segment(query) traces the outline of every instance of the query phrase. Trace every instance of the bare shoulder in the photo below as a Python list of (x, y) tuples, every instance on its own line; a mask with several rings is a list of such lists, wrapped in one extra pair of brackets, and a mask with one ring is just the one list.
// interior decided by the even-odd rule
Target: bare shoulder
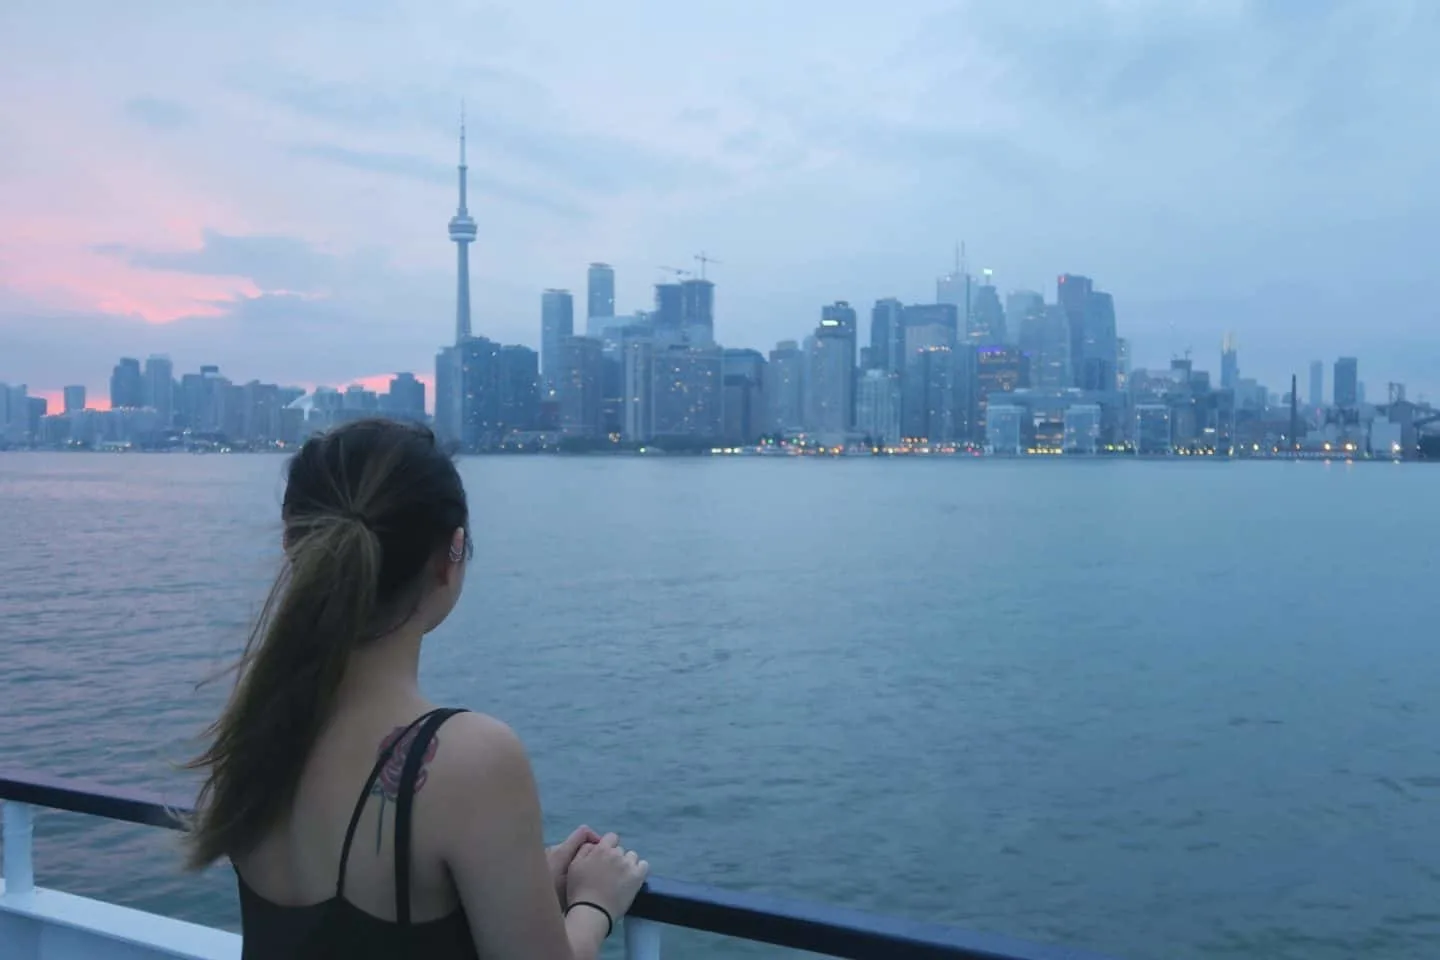
[(444, 725), (445, 745), (443, 762), (438, 764), (435, 772), (438, 789), (448, 793), (459, 791), (473, 797), (478, 789), (488, 793), (515, 785), (517, 779), (529, 782), (531, 775), (529, 759), (518, 737), (510, 727), (498, 719), (481, 713), (466, 712), (455, 715)]

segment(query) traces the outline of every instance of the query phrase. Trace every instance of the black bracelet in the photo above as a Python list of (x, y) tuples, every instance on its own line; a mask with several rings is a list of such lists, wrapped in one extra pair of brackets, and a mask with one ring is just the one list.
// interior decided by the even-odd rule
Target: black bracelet
[(609, 937), (613, 931), (613, 919), (608, 910), (596, 903), (589, 901), (581, 900), (570, 903), (564, 911), (564, 915), (568, 918), (570, 911), (579, 906), (586, 906), (598, 911), (604, 916), (607, 922), (607, 930), (605, 940)]

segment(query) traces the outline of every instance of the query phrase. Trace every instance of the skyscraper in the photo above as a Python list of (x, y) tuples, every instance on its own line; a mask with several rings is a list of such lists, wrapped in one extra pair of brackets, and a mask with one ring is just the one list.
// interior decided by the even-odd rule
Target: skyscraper
[(590, 438), (597, 438), (603, 434), (602, 402), (603, 346), (599, 340), (581, 336), (569, 336), (562, 340), (559, 388), (561, 430), (568, 436)]
[[(955, 418), (955, 382), (956, 364), (954, 348), (944, 344), (924, 344), (913, 350), (907, 340), (906, 367), (903, 375), (902, 394), (902, 432), (906, 438), (925, 441), (932, 444), (950, 443), (956, 439)], [(911, 332), (924, 328), (911, 328)]]
[(779, 341), (769, 355), (769, 362), (765, 369), (766, 430), (783, 435), (790, 435), (804, 430), (804, 355), (795, 340)]
[(957, 315), (961, 321), (968, 324), (973, 292), (972, 278), (957, 263), (956, 270), (937, 279), (936, 303), (951, 305), (956, 308)]
[(500, 401), (498, 360), (499, 344), (485, 337), (470, 336), (456, 346), (460, 392), (459, 409), (460, 415), (459, 438), (464, 450), (471, 451), (489, 449), (502, 439), (502, 429), (500, 421)]
[(1016, 290), (1007, 295), (1005, 306), (1006, 322), (1006, 334), (1005, 343), (1020, 344), (1021, 331), (1028, 319), (1042, 315), (1045, 308), (1043, 296), (1038, 292), (1027, 290)]
[(982, 275), (982, 283), (973, 290), (972, 304), (966, 323), (966, 338), (976, 347), (1004, 344), (1007, 340), (1006, 333), (1007, 318), (992, 279), (992, 273), (987, 268)]
[(86, 404), (86, 388), (82, 385), (72, 385), (64, 387), (64, 412), (68, 414), (83, 410)]
[(1087, 321), (1093, 284), (1090, 278), (1078, 275), (1062, 274), (1057, 278), (1057, 303), (1064, 312), (1068, 326), (1070, 342), (1069, 354), (1071, 379), (1070, 385), (1084, 387), (1085, 373)]
[(664, 346), (684, 343), (684, 293), (682, 285), (678, 283), (660, 283), (655, 285), (654, 312), (651, 318), (656, 344)]
[(622, 367), (621, 435), (626, 442), (637, 443), (650, 439), (652, 435), (655, 342), (648, 328), (635, 326), (622, 331), (618, 348)]
[(1309, 378), (1309, 405), (1316, 408), (1324, 407), (1324, 365), (1322, 360), (1315, 360), (1310, 363)]
[(1358, 378), (1358, 360), (1352, 357), (1342, 357), (1337, 360), (1334, 366), (1333, 385), (1333, 401), (1335, 406), (1341, 408), (1356, 408), (1360, 401)]
[[(805, 427), (807, 432), (819, 435), (823, 442), (843, 441), (854, 423), (854, 311), (845, 304), (838, 304), (823, 309), (821, 322), (811, 339), (807, 366)], [(847, 310), (849, 315), (848, 323), (842, 313)]]
[(404, 372), (395, 374), (390, 381), (387, 394), (381, 398), (381, 409), (393, 418), (423, 421), (425, 417), (426, 395), (425, 384), (416, 378), (412, 373)]
[(870, 333), (870, 355), (872, 368), (897, 372), (903, 368), (903, 316), (904, 308), (900, 301), (894, 298), (886, 298), (877, 301), (872, 310)]
[(477, 235), (477, 227), (467, 208), (467, 171), (465, 147), (465, 122), (462, 108), (458, 173), (459, 201), (457, 211), (449, 223), (449, 238), (457, 246), (457, 305), (455, 343), (459, 344), (471, 336), (471, 312), (469, 278), (468, 247)]
[(1235, 390), (1239, 380), (1239, 373), (1236, 343), (1233, 332), (1226, 334), (1222, 343), (1221, 364), (1221, 380), (1220, 385), (1222, 389)]
[(652, 359), (651, 428), (653, 439), (716, 442), (723, 436), (723, 353), (719, 348), (672, 345), (654, 350)]
[(978, 442), (986, 440), (987, 435), (986, 427), (989, 405), (993, 402), (1006, 403), (1004, 395), (1030, 385), (1029, 357), (1017, 347), (991, 345), (977, 348), (975, 378), (976, 409), (970, 432), (970, 438)]
[(764, 421), (764, 388), (766, 360), (759, 351), (745, 348), (724, 349), (722, 356), (724, 438), (728, 443), (753, 444), (766, 428)]
[(1062, 305), (1044, 305), (1041, 311), (1028, 313), (1020, 331), (1020, 348), (1030, 359), (1031, 382), (1033, 386), (1047, 390), (1056, 390), (1070, 387), (1073, 383), (1070, 358), (1070, 348), (1072, 341), (1067, 315)]
[(143, 407), (143, 380), (139, 360), (134, 358), (121, 358), (113, 370), (110, 382), (110, 401), (112, 409)]
[(613, 268), (608, 264), (596, 262), (589, 265), (587, 277), (587, 321), (592, 318), (615, 317), (615, 295), (614, 291), (615, 277)]
[(854, 425), (855, 404), (854, 382), (856, 374), (858, 347), (858, 320), (856, 310), (847, 301), (838, 301), (823, 308), (821, 328), (836, 327), (842, 331), (845, 339), (845, 347), (849, 384), (847, 396), (846, 429)]
[(162, 429), (170, 429), (174, 424), (174, 397), (175, 389), (172, 361), (163, 355), (151, 355), (146, 361), (144, 366), (142, 395), (143, 405), (154, 409), (157, 414), (158, 425)]
[(545, 393), (552, 394), (556, 391), (561, 374), (562, 346), (565, 340), (574, 334), (573, 298), (567, 289), (546, 289), (542, 295), (542, 323), (540, 360), (541, 374), (545, 387)]
[(941, 343), (951, 347), (960, 337), (959, 308), (952, 304), (938, 303), (934, 304), (911, 304), (904, 307), (902, 313), (902, 353), (906, 355), (906, 361), (917, 348), (915, 340), (917, 328), (934, 328), (944, 333), (931, 331), (921, 338), (926, 344)]
[(714, 283), (709, 280), (692, 278), (681, 282), (681, 324), (685, 341), (693, 346), (706, 347), (714, 345)]
[(455, 346), (441, 347), (436, 357), (435, 372), (435, 396), (434, 429), (438, 438), (447, 443), (457, 443), (460, 439), (460, 426), (462, 421), (459, 358), (459, 348)]
[(865, 435), (873, 445), (882, 446), (897, 444), (901, 437), (901, 390), (899, 374), (883, 369), (872, 368), (861, 375), (857, 385), (857, 407), (856, 432)]
[(1082, 377), (1079, 386), (1087, 390), (1108, 392), (1116, 389), (1117, 351), (1117, 334), (1114, 304), (1111, 294), (1092, 289), (1087, 299), (1084, 324)]
[(508, 345), (501, 347), (498, 353), (499, 416), (502, 438), (515, 431), (529, 431), (534, 429), (539, 415), (539, 358), (535, 351), (523, 345)]

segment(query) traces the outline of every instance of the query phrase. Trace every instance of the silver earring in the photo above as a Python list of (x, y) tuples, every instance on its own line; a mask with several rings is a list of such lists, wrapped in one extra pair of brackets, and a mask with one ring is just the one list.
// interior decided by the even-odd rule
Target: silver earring
[(448, 552), (449, 562), (459, 564), (464, 558), (464, 548), (458, 548), (452, 543)]

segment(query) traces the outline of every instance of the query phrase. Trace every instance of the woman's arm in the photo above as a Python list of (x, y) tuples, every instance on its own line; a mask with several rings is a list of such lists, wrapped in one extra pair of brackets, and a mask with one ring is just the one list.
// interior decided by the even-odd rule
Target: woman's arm
[(526, 753), (514, 733), (501, 722), (476, 714), (460, 714), (450, 722), (455, 728), (446, 745), (455, 744), (445, 791), (445, 856), (480, 955), (495, 960), (595, 960), (608, 929), (604, 916), (591, 909), (573, 910), (568, 918), (562, 916), (543, 842), (541, 812), (532, 770)]

